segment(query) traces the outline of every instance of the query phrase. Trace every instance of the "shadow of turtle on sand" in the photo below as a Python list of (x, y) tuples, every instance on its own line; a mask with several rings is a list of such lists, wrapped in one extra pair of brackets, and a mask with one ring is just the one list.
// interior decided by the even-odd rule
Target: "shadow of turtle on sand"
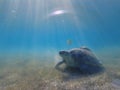
[(89, 70), (85, 70), (85, 71), (79, 69), (79, 68), (66, 67), (62, 68), (56, 69), (63, 73), (62, 79), (65, 81), (68, 81), (72, 79), (78, 79), (79, 78), (91, 76), (98, 75), (104, 72), (105, 70), (105, 68), (103, 67), (98, 67), (93, 69), (92, 67), (92, 69), (90, 68)]
[(89, 68), (89, 70), (80, 70), (79, 68), (65, 67), (63, 71), (65, 73), (67, 73), (71, 75), (71, 74), (80, 75), (91, 75), (100, 73), (105, 70), (103, 67), (98, 67), (93, 69)]

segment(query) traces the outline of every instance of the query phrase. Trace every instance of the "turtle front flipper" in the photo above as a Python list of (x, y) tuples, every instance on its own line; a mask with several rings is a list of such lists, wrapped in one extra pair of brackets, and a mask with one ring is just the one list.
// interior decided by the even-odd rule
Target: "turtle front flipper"
[(62, 71), (60, 67), (59, 66), (64, 63), (66, 62), (64, 60), (60, 62), (55, 66), (56, 69)]

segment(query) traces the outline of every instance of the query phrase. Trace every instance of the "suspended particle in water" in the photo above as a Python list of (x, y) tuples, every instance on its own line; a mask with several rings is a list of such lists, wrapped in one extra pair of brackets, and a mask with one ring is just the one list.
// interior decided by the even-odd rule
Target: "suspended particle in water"
[(15, 13), (16, 13), (16, 10), (13, 10), (10, 12)]
[(72, 40), (68, 39), (67, 42), (68, 45), (71, 45), (72, 44)]
[(18, 17), (17, 16), (17, 12), (14, 8), (12, 11), (11, 9), (11, 16), (14, 18)]
[(63, 24), (65, 21), (65, 20), (61, 20)]

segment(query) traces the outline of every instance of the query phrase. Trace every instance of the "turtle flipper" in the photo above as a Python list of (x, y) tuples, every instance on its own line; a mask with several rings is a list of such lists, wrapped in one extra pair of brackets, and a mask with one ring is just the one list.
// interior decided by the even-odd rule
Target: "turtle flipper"
[(55, 66), (56, 69), (62, 71), (60, 67), (59, 66), (65, 62), (64, 60), (60, 62)]
[(65, 62), (63, 61), (59, 62), (55, 67), (57, 67)]

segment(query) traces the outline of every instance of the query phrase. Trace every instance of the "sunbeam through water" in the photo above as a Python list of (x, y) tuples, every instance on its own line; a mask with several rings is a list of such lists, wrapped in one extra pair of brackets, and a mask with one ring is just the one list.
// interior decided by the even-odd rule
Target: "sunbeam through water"
[[(94, 90), (92, 89), (99, 90), (116, 90), (119, 88), (120, 80), (120, 55), (119, 57), (120, 49), (120, 16), (120, 0), (0, 0), (0, 90)], [(73, 66), (77, 65), (81, 67), (86, 68), (88, 64), (95, 65), (99, 63), (93, 59), (97, 59), (101, 61), (101, 63), (105, 69), (103, 72), (95, 74), (89, 75), (83, 74), (82, 69), (78, 71), (74, 67), (75, 71), (80, 72), (79, 76), (75, 74), (73, 69), (68, 73), (69, 69), (64, 67), (70, 66), (65, 61), (73, 60)], [(61, 67), (63, 71), (61, 72), (54, 67), (59, 64), (62, 63)], [(61, 51), (66, 58), (60, 56)], [(77, 61), (79, 63), (74, 65)], [(92, 51), (95, 54), (91, 54)], [(96, 71), (96, 68), (92, 69)], [(80, 60), (80, 62), (75, 60)]]

